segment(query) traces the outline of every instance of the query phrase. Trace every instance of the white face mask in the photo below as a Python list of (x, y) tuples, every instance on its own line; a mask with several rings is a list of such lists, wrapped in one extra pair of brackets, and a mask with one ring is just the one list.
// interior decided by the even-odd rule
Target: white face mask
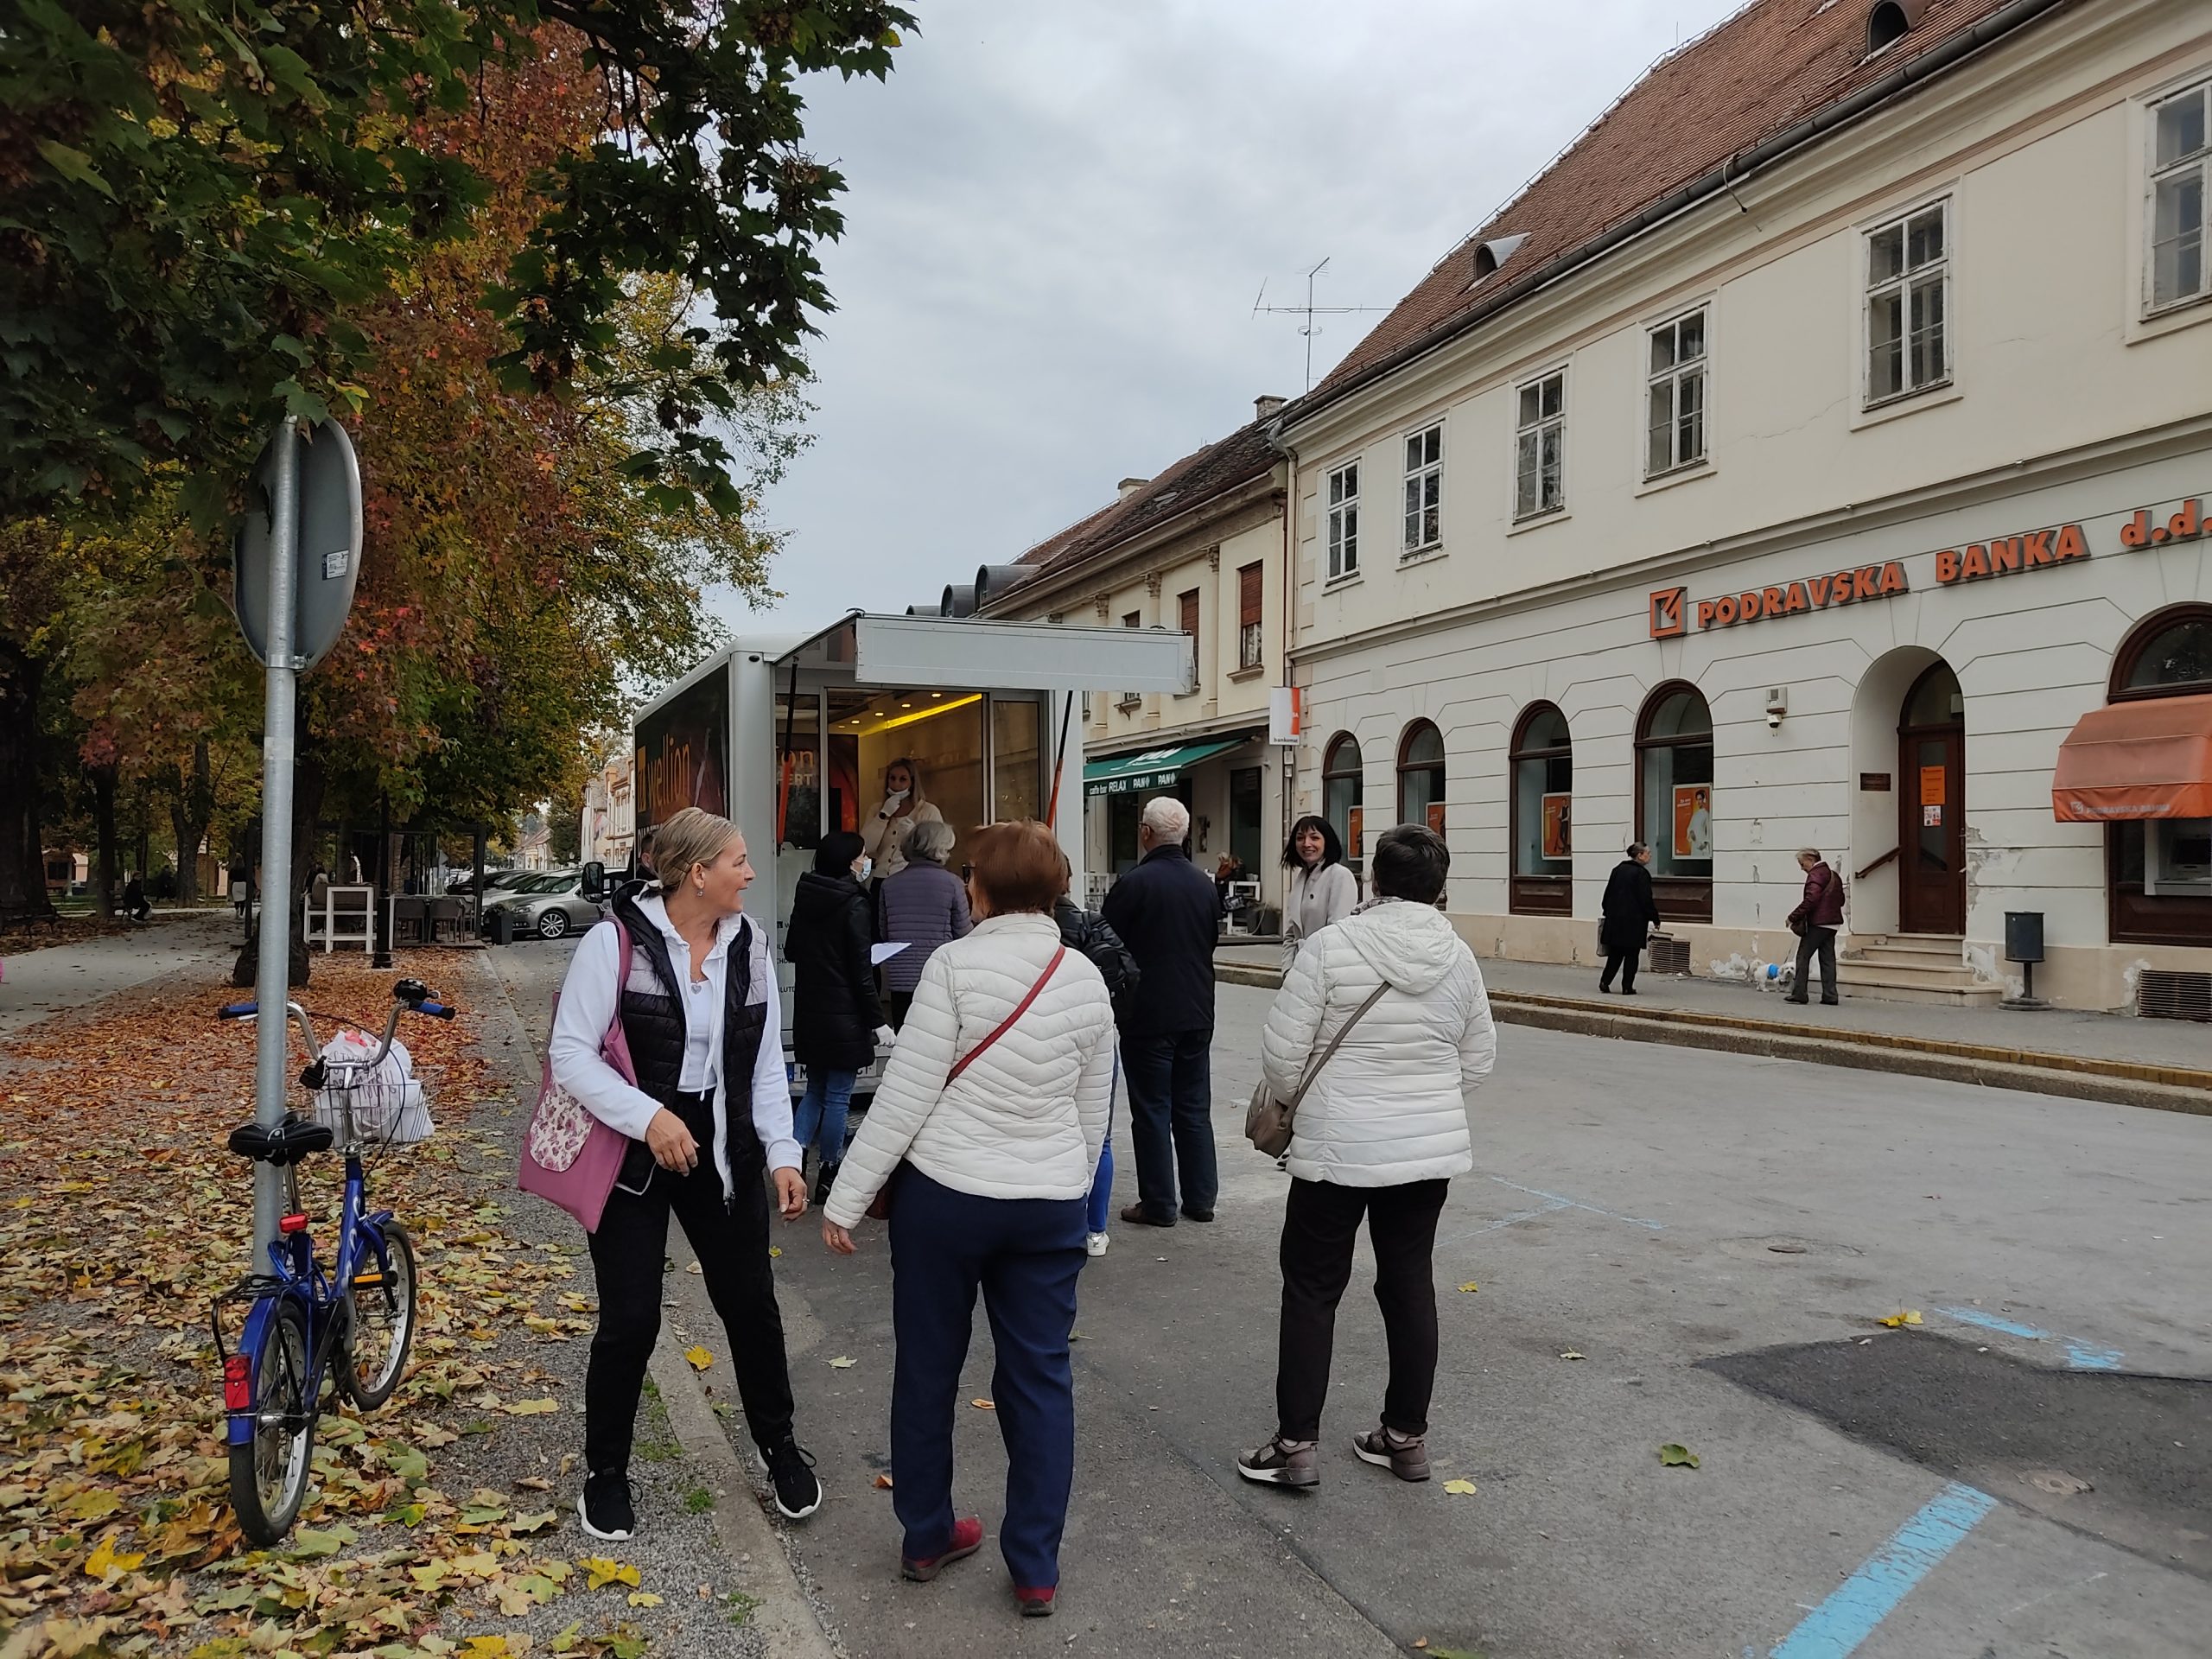
[(863, 855), (858, 861), (854, 872), (856, 880), (864, 883), (868, 880), (873, 868), (872, 859)]

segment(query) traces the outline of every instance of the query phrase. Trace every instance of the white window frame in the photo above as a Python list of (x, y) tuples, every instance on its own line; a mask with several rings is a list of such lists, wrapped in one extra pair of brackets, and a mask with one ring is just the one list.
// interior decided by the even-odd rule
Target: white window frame
[(1359, 490), (1362, 460), (1356, 458), (1326, 474), (1323, 498), (1328, 582), (1337, 581), (1357, 574), (1359, 568)]
[[(1859, 250), (1861, 339), (1861, 408), (1869, 410), (1911, 399), (1954, 384), (1956, 377), (1951, 275), (1957, 219), (1952, 198), (1947, 195), (1919, 203), (1862, 231)], [(1900, 303), (1899, 332), (1893, 343), (1897, 353), (1898, 385), (1890, 391), (1876, 391), (1877, 307), (1893, 300)], [(1914, 377), (1914, 335), (1926, 331), (1925, 324), (1916, 329), (1914, 321), (1929, 294), (1935, 295), (1935, 344), (1942, 357), (1941, 372)], [(1932, 215), (1940, 227), (1941, 252), (1916, 264), (1911, 257), (1913, 230)], [(1894, 233), (1898, 240), (1897, 268), (1878, 276), (1875, 263), (1878, 242)]]
[[(1566, 428), (1569, 405), (1567, 367), (1562, 364), (1516, 384), (1513, 391), (1514, 434), (1511, 500), (1515, 524), (1530, 523), (1559, 516), (1567, 511)], [(1542, 442), (1547, 435), (1555, 439), (1555, 498), (1548, 505), (1542, 497)], [(1533, 463), (1536, 493), (1534, 505), (1522, 508), (1524, 461)], [(1542, 403), (1542, 390), (1555, 380), (1558, 384), (1558, 406), (1547, 413)], [(1535, 392), (1538, 401), (1533, 416), (1524, 416), (1523, 404), (1527, 394)]]
[[(2212, 80), (2202, 80), (2161, 96), (2146, 104), (2144, 297), (2145, 315), (2158, 315), (2212, 298)], [(2161, 187), (2186, 181), (2193, 175), (2197, 189), (2196, 248), (2197, 280), (2194, 288), (2161, 299), (2158, 291), (2158, 204)], [(2160, 164), (2160, 111), (2186, 101), (2196, 101), (2202, 114), (2201, 143), (2196, 149)]]
[(1441, 547), (1441, 505), (1445, 426), (1440, 419), (1403, 435), (1405, 507), (1402, 518), (1402, 556), (1411, 557)]
[[(1709, 306), (1700, 305), (1647, 328), (1645, 355), (1647, 382), (1643, 443), (1643, 477), (1649, 481), (1707, 465), (1710, 456), (1711, 317)], [(1663, 397), (1668, 412), (1663, 420), (1668, 445), (1665, 460), (1654, 466), (1653, 434), (1663, 424), (1659, 410)], [(1680, 348), (1684, 325), (1697, 323), (1696, 356), (1685, 359)], [(1683, 453), (1682, 435), (1686, 419), (1694, 424), (1695, 453)], [(1655, 348), (1663, 336), (1668, 338), (1669, 361), (1664, 368), (1655, 365)], [(1694, 388), (1694, 410), (1687, 418), (1683, 412), (1685, 388)]]

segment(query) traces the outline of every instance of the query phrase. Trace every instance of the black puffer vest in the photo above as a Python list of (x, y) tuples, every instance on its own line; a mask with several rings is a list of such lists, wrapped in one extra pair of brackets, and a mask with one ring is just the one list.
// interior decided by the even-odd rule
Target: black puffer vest
[[(679, 1091), (687, 1029), (677, 971), (664, 934), (639, 907), (633, 894), (625, 892), (615, 898), (613, 911), (631, 935), (632, 961), (624, 975), (620, 1011), (639, 1090), (679, 1112), (710, 1157), (714, 1129), (710, 1113), (698, 1122), (674, 1103)], [(765, 1029), (766, 1005), (753, 999), (753, 924), (746, 918), (727, 947), (726, 993), (721, 1067), (727, 1123), (727, 1152), (733, 1183), (757, 1179), (765, 1164), (765, 1151), (752, 1119), (752, 1081)], [(631, 1147), (619, 1180), (625, 1187), (642, 1187), (652, 1166), (650, 1151), (641, 1142)], [(640, 988), (635, 969), (640, 959), (651, 969), (652, 989)]]

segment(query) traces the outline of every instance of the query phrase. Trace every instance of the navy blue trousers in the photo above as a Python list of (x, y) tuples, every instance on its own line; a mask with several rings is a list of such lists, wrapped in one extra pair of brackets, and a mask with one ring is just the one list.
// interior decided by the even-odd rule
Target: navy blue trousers
[(957, 1192), (907, 1165), (895, 1174), (890, 1225), (896, 1353), (890, 1427), (895, 1511), (905, 1529), (904, 1553), (908, 1559), (928, 1560), (947, 1548), (954, 1525), (952, 1438), (977, 1290), (982, 1290), (996, 1352), (992, 1395), (1009, 1461), (1001, 1546), (1015, 1587), (1057, 1587), (1058, 1556), (1072, 1481), (1075, 1435), (1070, 1344), (1076, 1313), (1076, 1281), (1084, 1261), (1085, 1200), (994, 1199)]
[(1217, 1196), (1218, 1175), (1211, 1109), (1210, 1052), (1212, 1032), (1205, 1030), (1165, 1034), (1123, 1034), (1121, 1039), (1122, 1063), (1130, 1102), (1131, 1135), (1138, 1174), (1138, 1198), (1147, 1214), (1165, 1222), (1175, 1220), (1180, 1209), (1211, 1211)]

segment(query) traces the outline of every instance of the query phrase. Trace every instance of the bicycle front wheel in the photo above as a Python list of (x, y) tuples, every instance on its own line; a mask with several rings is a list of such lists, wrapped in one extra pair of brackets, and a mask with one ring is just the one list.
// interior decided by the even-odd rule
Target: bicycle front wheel
[(399, 1223), (388, 1221), (383, 1227), (386, 1261), (381, 1268), (372, 1255), (359, 1270), (350, 1288), (349, 1352), (341, 1373), (350, 1398), (365, 1411), (385, 1404), (404, 1376), (415, 1330), (416, 1313), (416, 1276), (410, 1238)]
[(253, 1358), (255, 1431), (251, 1440), (229, 1447), (229, 1481), (232, 1504), (245, 1536), (264, 1548), (279, 1543), (289, 1530), (308, 1494), (317, 1405), (309, 1392), (309, 1345), (306, 1317), (294, 1300), (285, 1296), (275, 1301)]

